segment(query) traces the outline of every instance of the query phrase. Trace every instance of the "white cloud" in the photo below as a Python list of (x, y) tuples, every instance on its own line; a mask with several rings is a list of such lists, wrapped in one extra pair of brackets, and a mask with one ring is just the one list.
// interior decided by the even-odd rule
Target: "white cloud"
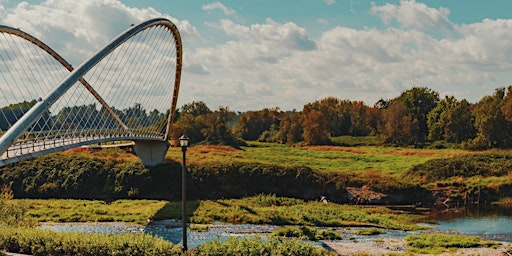
[[(329, 96), (352, 100), (362, 100), (370, 106), (380, 98), (393, 98), (412, 86), (425, 86), (444, 94), (448, 94), (474, 102), (484, 95), (492, 93), (496, 87), (508, 85), (512, 79), (510, 72), (512, 65), (512, 41), (508, 38), (512, 27), (512, 20), (485, 20), (481, 22), (456, 26), (449, 18), (450, 10), (442, 8), (431, 8), (415, 1), (403, 1), (396, 5), (388, 4), (372, 6), (371, 13), (389, 24), (387, 28), (367, 27), (360, 29), (338, 26), (325, 31), (317, 37), (312, 37), (309, 31), (293, 22), (278, 22), (270, 18), (260, 23), (246, 24), (228, 19), (208, 20), (209, 29), (213, 31), (215, 44), (199, 47), (191, 46), (190, 42), (201, 37), (196, 29), (188, 20), (177, 20), (150, 8), (142, 9), (130, 8), (114, 0), (68, 1), (49, 0), (39, 5), (21, 4), (11, 9), (0, 10), (0, 22), (20, 28), (42, 39), (65, 57), (79, 63), (108, 40), (134, 23), (153, 17), (167, 17), (177, 24), (184, 39), (184, 70), (179, 104), (200, 100), (206, 102), (210, 107), (227, 106), (236, 111), (251, 110), (277, 106), (284, 110), (301, 109), (304, 104)], [(222, 10), (222, 6), (215, 3), (210, 6), (203, 6), (204, 11)], [(441, 29), (445, 32), (440, 35), (435, 32)]]
[(442, 7), (438, 9), (428, 7), (425, 3), (418, 3), (414, 0), (401, 0), (400, 5), (396, 5), (388, 3), (382, 6), (377, 6), (373, 1), (370, 13), (378, 15), (386, 24), (390, 24), (394, 20), (404, 27), (409, 28), (413, 28), (421, 30), (426, 29), (440, 29), (449, 31), (453, 30), (454, 24), (449, 19), (450, 10)]
[(333, 0), (324, 0), (324, 2), (328, 5), (332, 5), (337, 1)]
[(217, 9), (221, 10), (224, 14), (225, 15), (227, 16), (237, 14), (235, 13), (237, 12), (232, 9), (227, 7), (221, 3), (219, 2), (213, 2), (215, 3), (203, 5), (202, 9), (209, 12)]
[(126, 29), (132, 24), (153, 18), (162, 17), (167, 18), (177, 25), (183, 38), (190, 40), (195, 40), (199, 38), (199, 32), (186, 20), (182, 21), (161, 13), (152, 8), (141, 9), (128, 7), (117, 0), (96, 0), (84, 1), (62, 0), (48, 0), (38, 4), (32, 5), (26, 2), (22, 2), (13, 8), (4, 10), (5, 15), (0, 15), (0, 23), (19, 28), (43, 41), (75, 65), (79, 63), (115, 36)]

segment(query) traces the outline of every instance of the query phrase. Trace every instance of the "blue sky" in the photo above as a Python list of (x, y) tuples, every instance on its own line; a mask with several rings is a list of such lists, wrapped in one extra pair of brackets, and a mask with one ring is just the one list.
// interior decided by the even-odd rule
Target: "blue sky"
[[(439, 92), (442, 98), (446, 95), (475, 102), (499, 88), (512, 84), (512, 0), (481, 1), (477, 0), (403, 0), (373, 1), (351, 0), (237, 0), (201, 1), (179, 0), (91, 0), (83, 1), (61, 0), (32, 0), (24, 2), (7, 0), (0, 0), (0, 23), (20, 28), (44, 41), (76, 66), (129, 24), (157, 17), (168, 17), (178, 26), (183, 38), (185, 56), (179, 105), (195, 101), (204, 101), (212, 110), (222, 105), (236, 111), (258, 110), (267, 107), (279, 107), (284, 110), (299, 109), (305, 104), (331, 96), (343, 99), (363, 101), (370, 106), (381, 98), (389, 99), (414, 86), (424, 86)], [(98, 21), (105, 25), (98, 28)]]

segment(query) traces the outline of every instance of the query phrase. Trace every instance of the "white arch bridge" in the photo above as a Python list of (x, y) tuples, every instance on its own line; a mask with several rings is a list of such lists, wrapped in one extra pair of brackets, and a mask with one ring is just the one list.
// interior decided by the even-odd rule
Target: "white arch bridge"
[[(49, 153), (84, 145), (115, 141), (134, 141), (136, 151), (145, 166), (158, 165), (163, 159), (167, 150), (178, 97), (182, 64), (182, 46), (179, 31), (173, 23), (166, 19), (152, 19), (130, 27), (101, 48), (75, 68), (47, 45), (34, 37), (18, 29), (0, 25), (0, 167), (12, 163)], [(65, 42), (59, 42), (64, 47), (68, 47)], [(77, 46), (73, 46), (78, 51), (82, 50)]]

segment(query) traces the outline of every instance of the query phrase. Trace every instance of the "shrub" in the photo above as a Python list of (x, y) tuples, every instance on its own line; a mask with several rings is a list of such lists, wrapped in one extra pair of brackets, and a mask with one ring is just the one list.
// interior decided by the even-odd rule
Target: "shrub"
[(310, 240), (314, 241), (319, 240), (341, 240), (342, 238), (341, 234), (335, 231), (331, 230), (319, 230), (318, 228), (302, 226), (303, 227), (291, 226), (282, 227), (276, 228), (272, 234), (273, 236), (282, 237), (291, 237)]
[(381, 229), (372, 227), (373, 228), (367, 228), (359, 230), (356, 233), (360, 235), (374, 235), (385, 234), (387, 233), (386, 230)]
[(32, 228), (4, 228), (0, 234), (0, 249), (11, 252), (35, 255), (82, 255), (86, 256), (91, 255), (179, 255), (182, 249), (163, 239), (142, 233), (132, 234), (113, 235), (99, 234), (88, 234), (64, 232), (56, 232)]
[(222, 255), (234, 255), (261, 256), (270, 255), (274, 256), (285, 255), (306, 256), (313, 255), (327, 255), (330, 253), (323, 248), (318, 248), (311, 244), (301, 242), (300, 240), (294, 240), (282, 239), (274, 237), (264, 241), (260, 237), (238, 239), (238, 238), (231, 237), (226, 241), (222, 242), (218, 239), (199, 246), (195, 255), (207, 256)]
[(421, 235), (410, 235), (405, 238), (409, 247), (412, 252), (419, 253), (440, 253), (447, 249), (452, 248), (464, 248), (487, 247), (495, 247), (501, 243), (497, 242), (484, 240), (479, 237), (475, 236), (463, 236), (440, 234), (423, 234)]

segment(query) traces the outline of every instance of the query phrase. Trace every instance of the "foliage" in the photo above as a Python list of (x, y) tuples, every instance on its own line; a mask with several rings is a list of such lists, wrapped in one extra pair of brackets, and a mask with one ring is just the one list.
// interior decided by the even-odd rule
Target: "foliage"
[(396, 215), (395, 211), (382, 207), (363, 208), (358, 206), (346, 205), (331, 203), (309, 202), (299, 201), (295, 199), (281, 198), (274, 199), (274, 195), (269, 195), (270, 199), (265, 201), (277, 201), (277, 205), (264, 206), (260, 204), (261, 198), (265, 195), (260, 195), (241, 199), (224, 199), (212, 201), (208, 200), (201, 201), (190, 219), (191, 222), (205, 224), (217, 221), (228, 223), (243, 224), (264, 224), (287, 225), (320, 226), (340, 227), (345, 226), (373, 226), (404, 230), (415, 230), (423, 229), (413, 223), (422, 216), (410, 215)]
[(223, 242), (219, 239), (214, 240), (198, 246), (197, 252), (192, 255), (214, 256), (215, 255), (234, 255), (261, 256), (295, 255), (299, 256), (320, 255), (334, 255), (322, 248), (318, 248), (311, 244), (305, 243), (299, 240), (294, 240), (275, 238), (270, 238), (264, 241), (260, 237), (248, 238), (240, 238), (230, 237), (229, 239)]
[(429, 131), (429, 135), (428, 136), (429, 140), (445, 140), (448, 142), (460, 143), (474, 137), (476, 134), (476, 130), (474, 129), (473, 118), (471, 114), (470, 104), (466, 100), (458, 101), (452, 96), (450, 97), (447, 96), (442, 100), (431, 110), (427, 116), (428, 118), (427, 123)]
[(293, 237), (297, 238), (310, 240), (314, 241), (321, 240), (341, 240), (342, 238), (341, 234), (338, 232), (326, 229), (318, 229), (313, 227), (303, 226), (285, 226), (277, 228), (273, 231), (272, 236), (283, 237), (289, 237), (287, 238)]
[(368, 228), (362, 229), (356, 231), (356, 234), (363, 235), (374, 235), (385, 234), (387, 233), (386, 230), (373, 227)]
[(451, 177), (469, 177), (478, 176), (482, 177), (497, 176), (502, 176), (508, 174), (512, 168), (512, 155), (505, 153), (480, 153), (440, 159), (435, 159), (429, 160), (422, 164), (416, 165), (408, 171), (406, 175), (410, 176), (421, 177), (422, 180), (429, 182), (445, 180)]
[(27, 206), (13, 199), (13, 192), (7, 187), (5, 186), (1, 188), (0, 195), (0, 228), (9, 226), (14, 227), (20, 227), (25, 226), (29, 227), (35, 225), (35, 222), (26, 216)]
[[(91, 155), (80, 153), (56, 153), (21, 162), (1, 168), (0, 177), (1, 183), (9, 186), (17, 197), (40, 198), (61, 198), (98, 199), (137, 198), (160, 198), (167, 193), (163, 187), (154, 185), (170, 180), (169, 171), (156, 168), (152, 169), (147, 169), (138, 161), (118, 159), (110, 157)], [(178, 169), (179, 165), (173, 168)]]
[(319, 145), (328, 144), (329, 140), (329, 135), (327, 127), (327, 122), (322, 112), (311, 108), (307, 105), (303, 109), (302, 122), (303, 132), (302, 136), (306, 145)]
[(219, 107), (219, 110), (215, 112), (208, 115), (207, 117), (210, 121), (209, 122), (210, 126), (206, 128), (201, 131), (204, 135), (206, 144), (220, 145), (224, 145), (231, 146), (237, 148), (246, 144), (243, 140), (236, 138), (233, 134), (229, 125), (229, 124), (234, 118), (234, 113), (230, 111), (228, 107)]
[(499, 242), (484, 240), (479, 237), (475, 236), (463, 236), (440, 234), (422, 234), (420, 235), (410, 235), (405, 238), (410, 251), (417, 253), (433, 253), (437, 254), (442, 252), (450, 248), (464, 248), (487, 247), (494, 247), (500, 244)]
[(508, 148), (512, 147), (512, 122), (508, 121), (502, 111), (502, 108), (506, 102), (505, 101), (505, 92), (504, 88), (499, 88), (493, 95), (484, 97), (477, 105), (474, 111), (475, 119), (475, 126), (479, 133), (472, 143), (474, 148)]
[(152, 219), (157, 213), (165, 205), (165, 201), (149, 200), (118, 200), (108, 203), (103, 201), (93, 200), (52, 199), (43, 200), (41, 199), (17, 199), (16, 202), (27, 207), (26, 216), (34, 219), (39, 222), (106, 222), (117, 221), (128, 222), (146, 225), (148, 220)]
[(256, 140), (266, 131), (270, 131), (271, 125), (279, 125), (281, 117), (281, 113), (278, 108), (272, 109), (265, 108), (265, 109), (258, 111), (251, 111), (243, 113), (239, 116), (237, 123), (235, 127), (234, 132), (237, 136), (245, 140)]
[(103, 234), (88, 234), (64, 232), (55, 232), (33, 228), (19, 228), (5, 227), (0, 234), (0, 248), (11, 252), (35, 255), (92, 255), (96, 256), (101, 255), (177, 255), (181, 254), (181, 248), (163, 239), (142, 233), (132, 234), (111, 235)]

